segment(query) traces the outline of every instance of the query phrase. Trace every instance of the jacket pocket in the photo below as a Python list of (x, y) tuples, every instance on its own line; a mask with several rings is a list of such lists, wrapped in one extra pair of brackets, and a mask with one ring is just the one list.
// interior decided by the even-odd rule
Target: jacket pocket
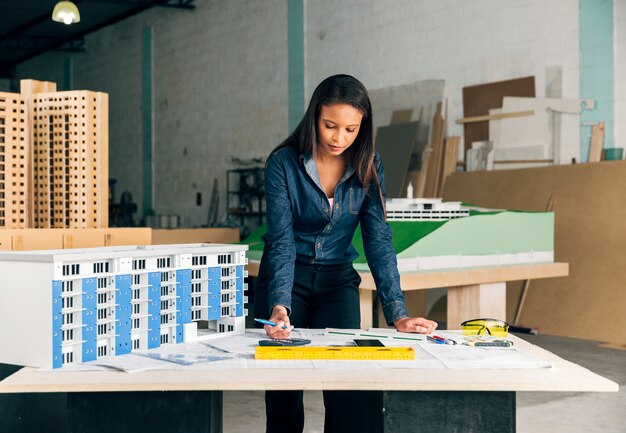
[(349, 191), (349, 212), (354, 215), (358, 215), (363, 201), (363, 193), (362, 189), (356, 189), (351, 187)]

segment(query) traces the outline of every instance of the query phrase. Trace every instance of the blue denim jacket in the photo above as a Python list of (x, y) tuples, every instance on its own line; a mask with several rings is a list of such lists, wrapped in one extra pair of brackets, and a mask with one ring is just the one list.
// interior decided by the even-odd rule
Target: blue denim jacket
[[(291, 310), (291, 292), (294, 280), (294, 267), (296, 259), (307, 263), (330, 264), (352, 262), (358, 255), (351, 242), (358, 224), (360, 223), (366, 257), (375, 282), (387, 324), (408, 316), (401, 290), (396, 257), (393, 247), (391, 227), (386, 223), (376, 185), (372, 184), (367, 195), (353, 167), (349, 166), (334, 191), (334, 208), (331, 216), (328, 199), (322, 187), (315, 162), (311, 155), (299, 155), (295, 149), (286, 147), (270, 155), (266, 165), (265, 174), (267, 213), (267, 233), (264, 238), (267, 270), (270, 277), (268, 288), (269, 309), (280, 304)], [(383, 164), (377, 153), (374, 162), (384, 195)]]

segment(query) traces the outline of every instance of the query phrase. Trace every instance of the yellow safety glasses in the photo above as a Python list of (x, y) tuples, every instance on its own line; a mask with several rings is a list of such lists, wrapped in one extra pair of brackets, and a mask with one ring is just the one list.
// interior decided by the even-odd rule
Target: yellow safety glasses
[(506, 337), (508, 333), (509, 324), (503, 320), (484, 318), (482, 319), (477, 319), (465, 321), (461, 325), (462, 331), (464, 335), (490, 335), (496, 337)]

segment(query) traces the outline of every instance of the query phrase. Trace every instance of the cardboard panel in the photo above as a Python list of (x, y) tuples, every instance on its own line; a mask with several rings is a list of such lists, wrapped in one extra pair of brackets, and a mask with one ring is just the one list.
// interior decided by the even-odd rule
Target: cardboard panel
[[(623, 253), (626, 242), (626, 202), (622, 185), (626, 185), (626, 161), (606, 162), (501, 171), (462, 173), (453, 173), (447, 180), (443, 196), (448, 201), (461, 201), (487, 207), (544, 211), (552, 194), (554, 202), (555, 222), (555, 261), (570, 263), (570, 277), (532, 280), (521, 315), (520, 325), (539, 328), (542, 333), (567, 337), (626, 343), (626, 291), (624, 287), (626, 268), (623, 264)], [(507, 296), (507, 319), (512, 320), (519, 293), (520, 283), (510, 287)]]
[(8, 229), (0, 230), (0, 250), (37, 250), (96, 247), (122, 245), (151, 245), (152, 232), (150, 228), (109, 228), (107, 229)]
[[(489, 110), (493, 108), (501, 108), (503, 97), (508, 96), (535, 97), (535, 80), (533, 76), (516, 79), (470, 86), (463, 88), (463, 117), (470, 117), (489, 114)], [(468, 123), (464, 125), (464, 142), (465, 150), (470, 149), (473, 141), (489, 141), (489, 124), (486, 122)]]
[(418, 126), (419, 122), (407, 122), (378, 128), (375, 146), (383, 161), (385, 169), (385, 185), (388, 198), (393, 198), (406, 197), (406, 190), (404, 189), (412, 151), (417, 138)]
[(426, 80), (404, 85), (370, 90), (369, 94), (372, 105), (374, 132), (380, 127), (396, 123), (403, 123), (411, 121), (419, 121), (419, 125), (417, 141), (411, 157), (410, 170), (420, 170), (421, 153), (429, 138), (430, 123), (437, 103), (442, 101), (444, 90), (444, 80)]
[(195, 229), (152, 229), (152, 244), (155, 245), (183, 243), (202, 243), (206, 242), (215, 243), (234, 243), (240, 240), (239, 228), (197, 228)]

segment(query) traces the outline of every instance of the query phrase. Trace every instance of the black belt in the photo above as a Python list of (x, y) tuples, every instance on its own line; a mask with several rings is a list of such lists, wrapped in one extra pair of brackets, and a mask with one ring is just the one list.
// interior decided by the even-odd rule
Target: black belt
[(298, 259), (295, 263), (296, 267), (303, 270), (313, 271), (330, 272), (345, 270), (345, 269), (352, 268), (352, 262), (347, 262), (335, 264), (325, 264), (305, 262)]

